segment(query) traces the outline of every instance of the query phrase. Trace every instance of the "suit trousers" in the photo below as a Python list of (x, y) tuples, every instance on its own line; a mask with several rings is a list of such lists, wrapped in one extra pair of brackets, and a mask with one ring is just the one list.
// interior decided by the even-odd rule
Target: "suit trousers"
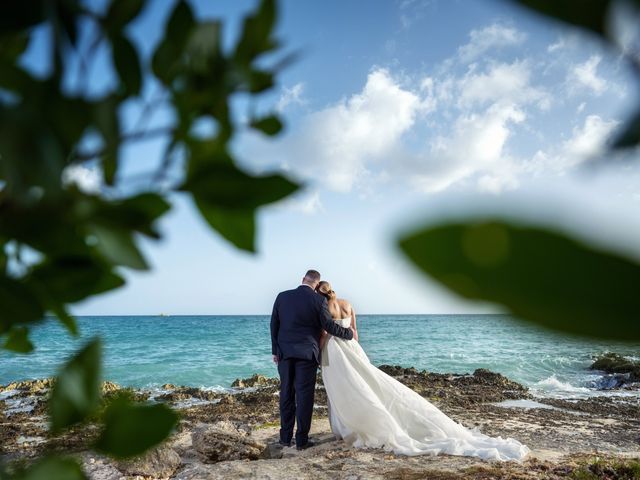
[(290, 443), (293, 435), (294, 420), (297, 421), (296, 438), (296, 445), (305, 445), (308, 441), (308, 436), (311, 425), (314, 401), (316, 378), (318, 364), (315, 359), (311, 360), (294, 358), (288, 358), (279, 361), (278, 368), (280, 379), (280, 414), (281, 420), (280, 441), (284, 443)]

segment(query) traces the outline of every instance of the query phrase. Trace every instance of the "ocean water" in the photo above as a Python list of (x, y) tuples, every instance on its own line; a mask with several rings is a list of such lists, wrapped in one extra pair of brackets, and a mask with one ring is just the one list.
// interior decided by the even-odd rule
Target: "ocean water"
[[(54, 375), (59, 365), (92, 337), (101, 336), (104, 343), (104, 378), (127, 386), (152, 388), (165, 383), (212, 388), (228, 388), (235, 378), (244, 378), (256, 373), (277, 377), (276, 367), (271, 363), (269, 316), (90, 316), (78, 318), (81, 336), (73, 340), (57, 321), (49, 319), (33, 328), (31, 338), (37, 349), (30, 355), (19, 355), (0, 350), (0, 384)], [(561, 397), (600, 395), (594, 385), (602, 379), (602, 373), (588, 370), (594, 356), (609, 351), (640, 358), (640, 345), (576, 338), (552, 332), (516, 320), (506, 315), (359, 315), (358, 326), (361, 344), (374, 365), (387, 364), (410, 366), (435, 372), (470, 373), (479, 368), (486, 368), (500, 373), (531, 388), (537, 395)]]

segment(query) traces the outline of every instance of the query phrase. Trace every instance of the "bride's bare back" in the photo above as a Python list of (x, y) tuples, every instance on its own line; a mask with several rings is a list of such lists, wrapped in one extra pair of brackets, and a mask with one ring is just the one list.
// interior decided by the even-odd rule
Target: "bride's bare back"
[[(330, 284), (325, 281), (320, 281), (316, 290), (316, 291), (327, 299), (329, 312), (334, 320), (340, 320), (348, 318), (351, 318), (350, 327), (353, 331), (354, 337), (353, 335), (354, 340), (358, 341), (358, 336), (355, 311), (350, 303), (344, 299), (338, 299)], [(324, 332), (321, 341), (321, 347), (325, 342), (326, 332)]]

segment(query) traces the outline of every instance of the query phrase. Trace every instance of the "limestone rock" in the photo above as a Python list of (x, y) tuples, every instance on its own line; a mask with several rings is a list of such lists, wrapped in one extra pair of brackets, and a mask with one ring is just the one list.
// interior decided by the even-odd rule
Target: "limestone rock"
[(247, 427), (239, 427), (228, 421), (223, 421), (207, 426), (196, 428), (192, 434), (192, 444), (200, 459), (206, 463), (213, 463), (230, 460), (237, 460), (246, 459), (255, 460), (261, 457), (266, 447), (264, 443), (254, 440), (247, 431)]
[(274, 385), (278, 383), (278, 379), (270, 378), (260, 374), (255, 374), (251, 377), (246, 379), (237, 379), (230, 385), (234, 388), (241, 388), (254, 387)]
[(138, 475), (155, 478), (166, 478), (171, 476), (176, 470), (181, 463), (180, 456), (172, 449), (166, 446), (162, 446), (142, 456), (134, 459), (117, 462), (117, 468), (124, 474), (130, 476)]

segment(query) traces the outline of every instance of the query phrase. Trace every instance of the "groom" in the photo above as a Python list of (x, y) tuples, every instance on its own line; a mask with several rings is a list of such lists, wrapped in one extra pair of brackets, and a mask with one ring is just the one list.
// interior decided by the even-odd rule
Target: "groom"
[(342, 327), (333, 321), (328, 309), (327, 300), (314, 291), (320, 280), (320, 273), (315, 270), (309, 270), (305, 275), (300, 286), (295, 289), (282, 292), (276, 298), (271, 319), (271, 336), (273, 361), (277, 364), (280, 378), (280, 414), (281, 420), (280, 445), (290, 446), (293, 434), (294, 417), (297, 421), (296, 438), (296, 449), (302, 450), (315, 445), (308, 440), (314, 401), (316, 374), (320, 359), (319, 340), (323, 329), (332, 335), (350, 340), (354, 337), (351, 329)]

